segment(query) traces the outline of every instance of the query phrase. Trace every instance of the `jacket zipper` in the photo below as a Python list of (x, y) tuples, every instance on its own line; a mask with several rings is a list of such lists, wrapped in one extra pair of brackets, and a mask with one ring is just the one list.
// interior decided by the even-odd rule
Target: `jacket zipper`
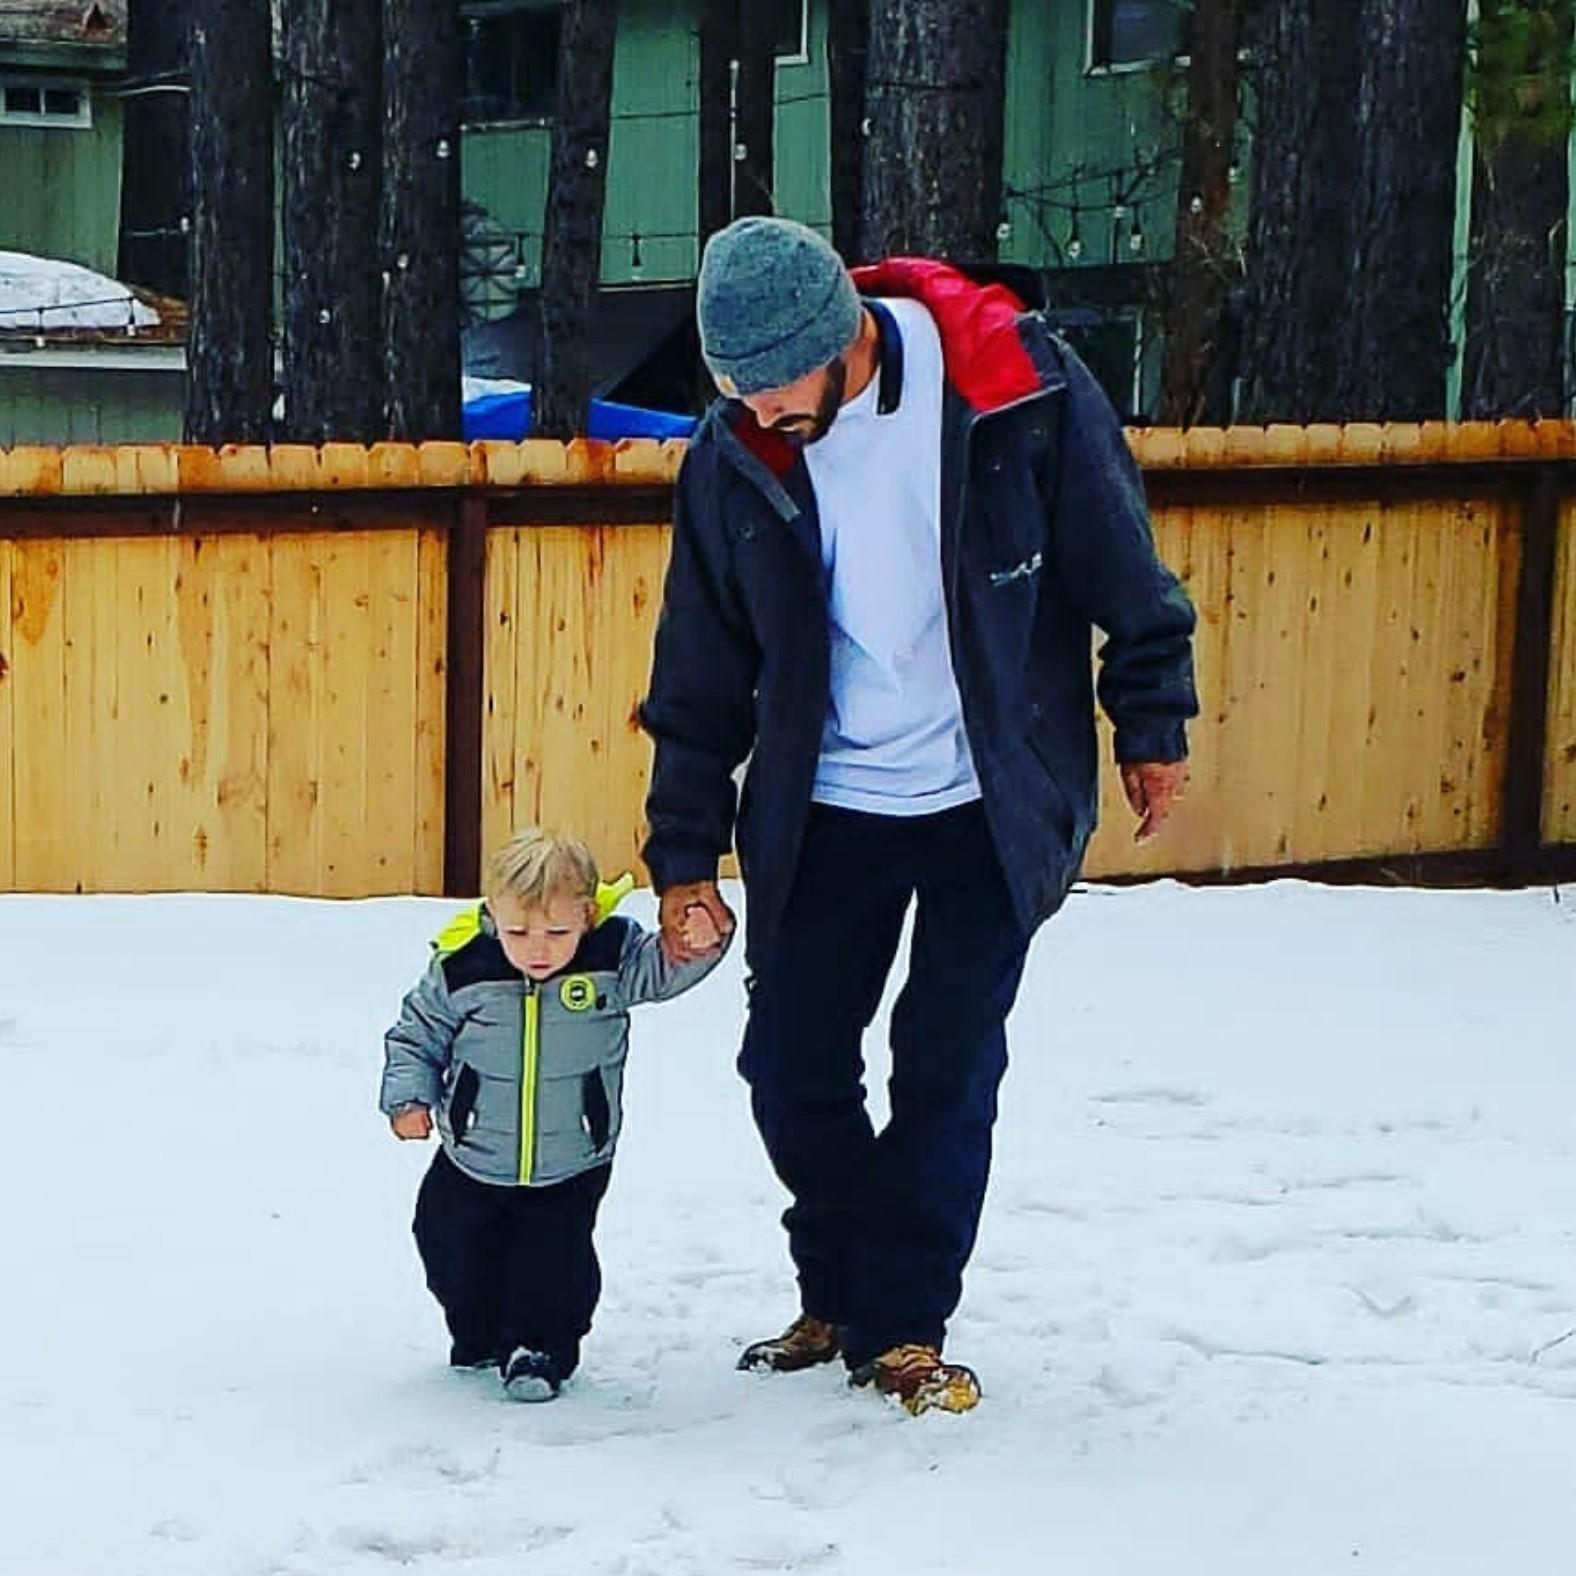
[(528, 982), (524, 999), (520, 1123), (520, 1159), (518, 1176), (520, 1185), (529, 1185), (534, 1166), (536, 1111), (536, 1090), (539, 1059), (539, 1016), (540, 996), (534, 985)]

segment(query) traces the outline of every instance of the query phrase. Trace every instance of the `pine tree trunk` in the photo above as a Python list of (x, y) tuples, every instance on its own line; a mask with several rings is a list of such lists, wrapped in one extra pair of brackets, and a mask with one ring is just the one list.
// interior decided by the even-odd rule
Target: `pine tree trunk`
[(698, 248), (702, 250), (709, 237), (731, 221), (733, 172), (732, 65), (737, 56), (739, 0), (706, 0), (700, 26), (698, 82), (698, 155), (697, 184)]
[(1339, 365), (1334, 325), (1347, 308), (1351, 192), (1355, 176), (1355, 71), (1350, 0), (1265, 0), (1257, 8), (1251, 31), (1257, 110), (1237, 420), (1248, 422), (1305, 422), (1340, 418)]
[(1198, 0), (1192, 13), (1186, 113), (1175, 234), (1175, 248), (1167, 304), (1160, 420), (1180, 426), (1229, 420), (1229, 402), (1222, 397), (1221, 338), (1227, 293), (1239, 272), (1231, 239), (1227, 231), (1238, 102), (1238, 56), (1243, 0)]
[(765, 6), (740, 0), (739, 15), (735, 134), (736, 141), (733, 198), (734, 217), (775, 213), (774, 190), (775, 57), (769, 12)]
[(283, 237), (285, 270), (283, 363), (286, 434), (295, 441), (374, 441), (383, 431), (378, 230), (382, 95), (381, 0), (282, 0)]
[[(1461, 415), (1467, 419), (1563, 415), (1565, 410), (1564, 329), (1569, 180), (1566, 136), (1553, 136), (1524, 121), (1490, 142), (1479, 132), (1474, 164)], [(1573, 8), (1570, 0), (1548, 0), (1555, 30), (1548, 60), (1538, 62), (1538, 92), (1555, 96), (1554, 105), (1525, 106), (1530, 113), (1541, 107), (1563, 125), (1570, 107), (1570, 86), (1565, 66), (1572, 48)], [(1485, 21), (1509, 7), (1509, 0), (1479, 0)]]
[(535, 430), (544, 436), (566, 439), (584, 432), (592, 385), (588, 349), (600, 272), (617, 0), (570, 0), (563, 11), (557, 112), (554, 126), (543, 251), (540, 300), (542, 319), (538, 373), (533, 399)]
[(865, 145), (862, 254), (870, 259), (900, 253), (923, 254), (961, 261), (994, 259), (1001, 208), (1007, 0), (871, 0), (866, 102), (871, 131)]
[(187, 441), (209, 444), (268, 441), (272, 400), (273, 124), (272, 44), (269, 8), (223, 0), (192, 0), (191, 90), (193, 221), (193, 280), (186, 429)]
[(870, 0), (829, 0), (827, 42), (830, 106), (830, 186), (833, 246), (851, 264), (863, 261), (860, 248), (863, 195), (864, 131)]
[(463, 48), (458, 0), (383, 0), (384, 89), (383, 174), (379, 237), (383, 286), (382, 320), (384, 429), (393, 438), (411, 441), (460, 437), (460, 154), (459, 107), (463, 91)]
[(132, 0), (127, 12), (128, 92), (123, 101), (123, 139), (118, 276), (123, 280), (185, 301), (190, 291), (192, 168), (190, 133), (189, 56), (191, 24), (189, 0)]
[(1362, 0), (1354, 35), (1359, 38), (1356, 131), (1356, 183), (1352, 193), (1351, 277), (1344, 308), (1336, 319), (1341, 355), (1339, 402), (1343, 419), (1404, 421), (1443, 418), (1447, 413), (1447, 374), (1453, 357), (1449, 321), (1459, 142), (1465, 59), (1465, 0)]

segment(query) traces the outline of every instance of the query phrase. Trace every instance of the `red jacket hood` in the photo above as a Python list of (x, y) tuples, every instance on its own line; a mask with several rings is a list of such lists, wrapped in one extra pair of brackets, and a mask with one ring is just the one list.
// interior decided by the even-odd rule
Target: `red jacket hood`
[[(928, 309), (938, 328), (948, 380), (975, 413), (985, 413), (1034, 394), (1042, 385), (1042, 378), (1019, 334), (1019, 320), (1026, 309), (1018, 297), (1001, 284), (979, 284), (947, 263), (925, 258), (898, 257), (850, 271), (861, 296), (914, 299)], [(737, 437), (779, 476), (787, 474), (799, 450), (780, 434), (762, 429), (750, 411), (741, 406), (734, 423)]]
[(976, 413), (988, 412), (1031, 395), (1041, 387), (1042, 379), (1021, 339), (1018, 324), (1026, 308), (1016, 295), (1000, 284), (978, 284), (947, 263), (921, 258), (898, 257), (851, 271), (861, 296), (910, 298), (919, 301), (934, 318), (941, 339), (947, 378)]

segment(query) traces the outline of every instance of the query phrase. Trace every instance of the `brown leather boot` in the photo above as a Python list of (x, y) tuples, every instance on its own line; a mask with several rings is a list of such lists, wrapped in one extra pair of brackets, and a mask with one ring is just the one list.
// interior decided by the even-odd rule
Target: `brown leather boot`
[(743, 1350), (737, 1362), (738, 1369), (749, 1371), (793, 1372), (834, 1361), (840, 1354), (840, 1340), (836, 1326), (807, 1314), (800, 1314), (781, 1335), (752, 1343)]
[(944, 1362), (937, 1347), (911, 1342), (893, 1347), (853, 1371), (849, 1382), (857, 1386), (873, 1386), (879, 1393), (896, 1398), (910, 1415), (917, 1416), (931, 1408), (959, 1414), (973, 1409), (979, 1402), (981, 1392), (976, 1374), (966, 1366)]

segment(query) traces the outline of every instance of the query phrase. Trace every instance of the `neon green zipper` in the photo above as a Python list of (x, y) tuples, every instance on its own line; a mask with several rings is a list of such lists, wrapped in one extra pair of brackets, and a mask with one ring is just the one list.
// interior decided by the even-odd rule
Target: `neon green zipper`
[(524, 1186), (530, 1183), (534, 1163), (536, 1116), (536, 1090), (539, 1055), (539, 995), (534, 985), (528, 985), (524, 1001), (524, 1017), (521, 1085), (519, 1183)]

